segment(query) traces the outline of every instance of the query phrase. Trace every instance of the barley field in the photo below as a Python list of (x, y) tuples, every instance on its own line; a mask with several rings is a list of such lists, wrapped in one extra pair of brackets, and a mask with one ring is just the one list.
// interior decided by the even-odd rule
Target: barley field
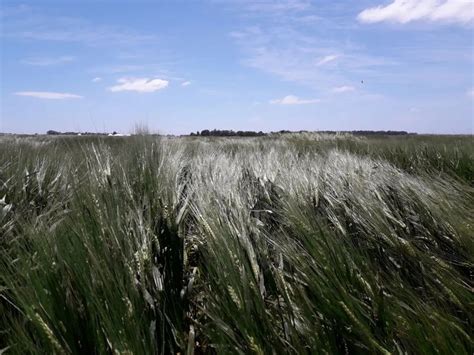
[(429, 136), (372, 137), (306, 133), (247, 138), (159, 137), (146, 136), (116, 137), (33, 137), (3, 136), (0, 140), (0, 354), (412, 354), (473, 354), (474, 176), (474, 142), (472, 136)]

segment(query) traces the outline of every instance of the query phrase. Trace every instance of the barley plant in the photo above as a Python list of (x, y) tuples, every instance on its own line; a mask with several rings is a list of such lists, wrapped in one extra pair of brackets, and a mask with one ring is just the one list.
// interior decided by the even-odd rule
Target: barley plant
[(474, 146), (472, 137), (405, 137), (365, 138), (348, 135), (292, 134), (250, 138), (158, 138), (145, 135), (128, 137), (4, 137), (0, 142), (0, 353), (11, 354), (314, 354), (378, 354), (472, 354), (474, 310), (473, 281), (474, 241)]

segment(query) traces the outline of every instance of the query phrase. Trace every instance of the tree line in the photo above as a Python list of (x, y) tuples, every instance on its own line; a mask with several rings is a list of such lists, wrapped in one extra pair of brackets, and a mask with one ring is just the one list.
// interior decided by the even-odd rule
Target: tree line
[[(389, 131), (381, 130), (376, 131), (366, 130), (342, 131), (331, 131), (327, 130), (323, 131), (308, 131), (304, 130), (296, 131), (283, 130), (271, 132), (255, 131), (244, 131), (222, 130), (214, 129), (212, 130), (206, 129), (201, 131), (191, 132), (188, 136), (219, 137), (255, 137), (279, 134), (302, 133), (310, 133), (339, 134), (343, 133), (362, 136), (391, 136), (412, 135), (417, 133), (410, 133), (406, 131), (395, 131), (387, 130)], [(63, 132), (52, 130), (47, 130), (47, 135), (90, 135), (96, 136), (109, 135), (109, 133), (99, 132)], [(118, 135), (118, 133), (114, 131), (111, 135)]]
[(348, 133), (353, 135), (372, 136), (376, 135), (395, 136), (414, 134), (406, 131), (397, 131), (387, 130), (389, 131), (381, 130), (376, 131), (366, 130), (342, 131), (308, 131), (304, 130), (296, 131), (282, 130), (273, 132), (265, 133), (261, 131), (243, 131), (223, 130), (219, 130), (215, 129), (211, 130), (206, 129), (204, 130), (190, 133), (190, 136), (207, 136), (230, 137), (234, 136), (241, 137), (248, 137), (263, 136), (275, 134), (303, 133), (308, 133), (312, 132), (328, 134)]

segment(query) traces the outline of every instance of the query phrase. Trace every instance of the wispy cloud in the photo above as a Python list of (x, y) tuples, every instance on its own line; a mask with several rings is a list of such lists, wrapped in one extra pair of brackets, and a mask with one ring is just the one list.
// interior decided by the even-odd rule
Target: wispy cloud
[(474, 88), (470, 88), (472, 89), (468, 90), (466, 94), (470, 97), (474, 99)]
[(29, 12), (31, 12), (31, 7), (27, 5), (23, 4), (10, 6), (6, 6), (6, 4), (2, 4), (2, 6), (0, 9), (0, 17), (3, 18), (10, 16), (20, 15)]
[(102, 81), (102, 78), (100, 77), (96, 77), (91, 80), (91, 81), (95, 83)]
[(338, 55), (327, 55), (318, 60), (316, 64), (317, 66), (321, 66), (334, 61), (340, 56)]
[[(335, 40), (331, 40), (319, 35), (309, 35), (305, 32), (288, 25), (283, 27), (278, 25), (265, 28), (253, 26), (236, 31), (230, 34), (240, 46), (245, 57), (243, 64), (276, 76), (284, 80), (304, 84), (316, 90), (328, 91), (342, 82), (352, 81), (361, 77), (367, 78), (371, 76), (380, 75), (381, 68), (396, 64), (393, 60), (383, 57), (378, 57), (362, 53), (358, 47)], [(337, 60), (338, 66), (328, 65)]]
[(97, 67), (92, 70), (97, 73), (110, 74), (133, 72), (140, 71), (145, 69), (145, 65), (127, 64), (120, 64), (116, 65), (110, 65), (98, 67)]
[(83, 96), (67, 93), (54, 92), (38, 91), (23, 91), (21, 92), (15, 92), (14, 94), (18, 96), (25, 96), (37, 98), (42, 99), (62, 100), (65, 99), (78, 99), (83, 98)]
[(224, 5), (237, 6), (243, 10), (249, 13), (255, 12), (256, 13), (273, 15), (278, 14), (286, 14), (289, 12), (299, 12), (308, 9), (311, 5), (310, 0), (241, 0), (213, 0), (215, 3)]
[(117, 81), (118, 85), (113, 86), (108, 89), (113, 92), (129, 91), (133, 91), (143, 93), (148, 93), (153, 92), (164, 89), (168, 86), (169, 82), (165, 80), (157, 78), (122, 78)]
[(85, 28), (82, 30), (68, 29), (58, 26), (49, 28), (48, 27), (38, 28), (38, 30), (23, 31), (9, 34), (10, 36), (33, 40), (67, 42), (80, 42), (86, 45), (94, 46), (111, 45), (121, 45), (154, 40), (153, 39), (157, 37), (150, 35), (142, 35), (126, 31), (111, 27), (104, 26)]
[(466, 24), (474, 21), (474, 3), (470, 0), (393, 0), (390, 4), (369, 8), (362, 11), (358, 16), (358, 20), (363, 23), (391, 22), (404, 24), (414, 21), (444, 22)]
[(119, 26), (111, 26), (93, 23), (84, 19), (73, 17), (54, 17), (43, 14), (30, 7), (24, 7), (21, 12), (17, 11), (9, 11), (10, 16), (2, 16), (2, 35), (5, 37), (42, 41), (79, 43), (91, 46), (112, 46), (136, 44), (153, 42), (157, 40), (157, 36), (138, 32), (131, 29)]
[(185, 87), (191, 85), (191, 81), (185, 81), (181, 83), (181, 86)]
[(334, 93), (343, 93), (355, 91), (355, 88), (352, 86), (341, 86), (337, 87), (334, 87), (331, 91)]
[(291, 105), (311, 104), (320, 102), (320, 99), (302, 99), (297, 97), (297, 96), (292, 95), (288, 95), (280, 99), (269, 100), (271, 104), (290, 105)]
[(29, 65), (38, 66), (50, 66), (62, 64), (74, 61), (76, 57), (70, 56), (61, 56), (56, 58), (48, 57), (32, 57), (21, 60), (21, 63)]
[(310, 5), (310, 2), (306, 0), (262, 0), (258, 1), (250, 0), (239, 1), (244, 5), (247, 10), (251, 11), (268, 12), (273, 13), (277, 12), (300, 11), (307, 9)]

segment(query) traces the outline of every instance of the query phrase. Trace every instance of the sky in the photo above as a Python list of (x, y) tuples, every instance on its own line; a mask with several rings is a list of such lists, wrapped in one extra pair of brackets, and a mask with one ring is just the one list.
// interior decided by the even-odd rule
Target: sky
[(194, 0), (190, 1), (52, 0), (18, 1), (0, 0), (0, 58), (1, 62), (0, 111), (0, 132), (19, 133), (43, 133), (51, 129), (60, 131), (131, 132), (136, 125), (146, 125), (151, 131), (169, 134), (185, 134), (205, 129), (262, 130), (402, 130), (421, 133), (474, 133), (474, 0), (277, 0)]

